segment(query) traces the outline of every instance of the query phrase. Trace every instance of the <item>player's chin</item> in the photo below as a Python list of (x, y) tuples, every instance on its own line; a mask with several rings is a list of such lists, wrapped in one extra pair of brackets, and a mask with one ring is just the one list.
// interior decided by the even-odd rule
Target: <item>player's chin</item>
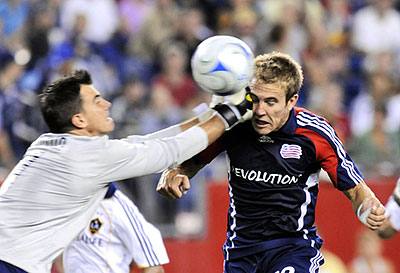
[(106, 133), (108, 133), (114, 130), (115, 126), (115, 124), (112, 118), (107, 118), (107, 123), (105, 127), (106, 127), (105, 129)]
[(255, 131), (260, 135), (266, 135), (272, 132), (272, 127), (268, 125), (260, 125), (253, 121), (252, 124)]

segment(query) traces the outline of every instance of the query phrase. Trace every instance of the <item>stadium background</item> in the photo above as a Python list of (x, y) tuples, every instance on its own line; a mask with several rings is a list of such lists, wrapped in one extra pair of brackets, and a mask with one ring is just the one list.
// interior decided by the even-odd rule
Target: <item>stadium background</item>
[[(83, 68), (91, 71), (96, 87), (113, 103), (112, 114), (116, 122), (116, 129), (112, 137), (121, 137), (130, 134), (144, 134), (176, 123), (194, 114), (192, 110), (198, 103), (210, 100), (209, 95), (197, 88), (190, 75), (190, 57), (200, 41), (214, 34), (227, 34), (236, 36), (247, 42), (257, 54), (273, 50), (289, 53), (304, 66), (305, 80), (299, 104), (325, 116), (332, 124), (373, 188), (382, 191), (381, 198), (385, 201), (400, 173), (400, 96), (399, 92), (400, 58), (400, 2), (392, 0), (138, 0), (0, 0), (0, 174), (3, 178), (23, 154), (26, 148), (38, 135), (46, 130), (37, 107), (36, 95), (46, 83), (76, 68)], [(216, 272), (220, 272), (222, 258), (219, 246), (224, 238), (226, 194), (226, 172), (224, 158), (219, 157), (193, 180), (193, 188), (183, 200), (169, 201), (157, 195), (154, 190), (158, 175), (142, 177), (121, 185), (151, 222), (155, 223), (163, 232), (172, 259), (167, 272), (193, 272), (210, 264)], [(327, 182), (321, 182), (320, 206), (318, 223), (325, 240), (325, 247), (341, 257), (348, 266), (357, 255), (356, 238), (362, 232), (344, 197)], [(399, 243), (397, 239), (384, 243), (383, 255), (397, 265), (396, 272), (400, 271), (394, 245)], [(211, 198), (215, 195), (223, 199), (216, 201)]]

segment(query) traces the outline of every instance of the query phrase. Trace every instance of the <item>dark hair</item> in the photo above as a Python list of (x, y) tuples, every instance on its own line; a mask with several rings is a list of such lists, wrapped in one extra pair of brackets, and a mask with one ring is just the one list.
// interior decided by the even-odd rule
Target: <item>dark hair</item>
[(69, 75), (68, 75), (52, 83), (45, 87), (39, 96), (41, 112), (45, 121), (49, 128), (50, 132), (55, 133), (65, 133), (75, 128), (72, 122), (73, 115), (80, 112), (81, 108), (80, 85), (85, 84), (92, 84), (91, 75), (85, 70), (78, 70)]

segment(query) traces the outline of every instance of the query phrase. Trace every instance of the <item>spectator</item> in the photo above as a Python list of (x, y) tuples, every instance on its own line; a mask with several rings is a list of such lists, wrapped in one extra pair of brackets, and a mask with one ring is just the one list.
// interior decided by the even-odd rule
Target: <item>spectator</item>
[(352, 30), (352, 44), (354, 48), (368, 54), (386, 51), (398, 52), (400, 48), (400, 14), (393, 7), (393, 0), (372, 0), (371, 4), (357, 11), (354, 15)]
[(148, 107), (147, 98), (149, 92), (148, 87), (139, 78), (133, 77), (123, 87), (122, 94), (113, 99), (113, 104), (111, 109), (111, 113), (116, 123), (116, 126), (114, 132), (113, 137), (120, 138), (126, 135), (138, 134), (142, 133), (143, 129), (141, 127), (140, 119), (143, 114), (144, 110)]
[(0, 38), (6, 47), (11, 51), (15, 50), (22, 47), (24, 45), (23, 40), (23, 32), (25, 24), (28, 19), (29, 8), (29, 4), (28, 0), (5, 0), (0, 2)]
[(70, 0), (68, 1), (64, 1), (60, 9), (61, 19), (61, 25), (66, 31), (71, 32), (74, 28), (77, 17), (83, 17), (86, 22), (83, 32), (83, 38), (90, 42), (98, 44), (103, 44), (109, 41), (118, 28), (119, 22), (118, 10), (115, 1), (111, 0), (98, 0), (94, 1), (86, 0)]
[(122, 22), (124, 28), (134, 37), (140, 30), (143, 24), (153, 7), (155, 1), (147, 0), (121, 0), (118, 4), (119, 12)]
[(188, 57), (186, 61), (186, 69), (188, 73), (191, 73), (190, 59), (194, 53), (198, 44), (206, 38), (212, 35), (212, 31), (206, 26), (204, 21), (204, 17), (200, 9), (193, 7), (182, 9), (181, 14), (181, 24), (179, 24), (177, 32), (175, 37), (173, 37), (173, 40), (185, 45), (187, 49)]
[(357, 162), (367, 178), (374, 179), (380, 179), (389, 177), (393, 177), (400, 171), (400, 142), (398, 136), (399, 132), (388, 132), (384, 126), (387, 114), (386, 106), (383, 104), (377, 104), (374, 109), (373, 126), (370, 130), (363, 134), (358, 136), (354, 136), (354, 137), (349, 145), (353, 159)]
[(30, 26), (25, 36), (27, 47), (30, 51), (31, 58), (28, 65), (29, 68), (34, 68), (38, 61), (42, 61), (42, 63), (44, 59), (49, 52), (50, 48), (50, 42), (49, 37), (53, 28), (55, 27), (55, 13), (48, 7), (44, 5), (41, 6), (37, 5), (31, 14), (28, 22)]
[(159, 66), (158, 55), (161, 45), (172, 37), (176, 35), (177, 30), (179, 23), (179, 9), (173, 0), (156, 0), (156, 3), (145, 19), (137, 36), (132, 39), (132, 49), (134, 54), (142, 57), (146, 61), (154, 62), (155, 67)]
[(170, 93), (171, 96), (177, 105), (183, 108), (190, 103), (190, 100), (196, 96), (198, 89), (191, 76), (187, 73), (186, 68), (187, 60), (188, 56), (186, 47), (180, 43), (173, 43), (164, 46), (161, 50), (162, 69), (160, 73), (155, 76), (152, 83), (153, 87), (158, 86), (162, 86), (165, 91)]
[[(351, 132), (353, 136), (357, 137), (371, 131), (374, 125), (374, 110), (376, 105), (381, 104), (387, 105), (388, 101), (391, 101), (391, 99), (394, 94), (395, 87), (393, 79), (386, 74), (382, 73), (371, 73), (368, 78), (367, 90), (366, 90), (355, 97), (350, 109), (350, 120)], [(391, 107), (389, 112), (386, 113), (384, 122), (385, 130), (399, 130), (387, 121), (392, 119), (392, 115), (398, 115), (396, 108)]]

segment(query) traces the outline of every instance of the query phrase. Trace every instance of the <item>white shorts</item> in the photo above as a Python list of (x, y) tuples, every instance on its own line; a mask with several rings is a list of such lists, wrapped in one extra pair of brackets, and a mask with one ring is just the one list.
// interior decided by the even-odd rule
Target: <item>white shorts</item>
[(143, 268), (165, 264), (169, 261), (160, 231), (147, 221), (139, 211), (132, 201), (121, 192), (117, 190), (113, 197), (103, 200), (100, 205), (87, 228), (76, 238), (64, 252), (64, 267), (66, 273), (87, 272), (102, 272), (125, 273), (129, 272), (129, 264), (134, 261), (138, 267)]

